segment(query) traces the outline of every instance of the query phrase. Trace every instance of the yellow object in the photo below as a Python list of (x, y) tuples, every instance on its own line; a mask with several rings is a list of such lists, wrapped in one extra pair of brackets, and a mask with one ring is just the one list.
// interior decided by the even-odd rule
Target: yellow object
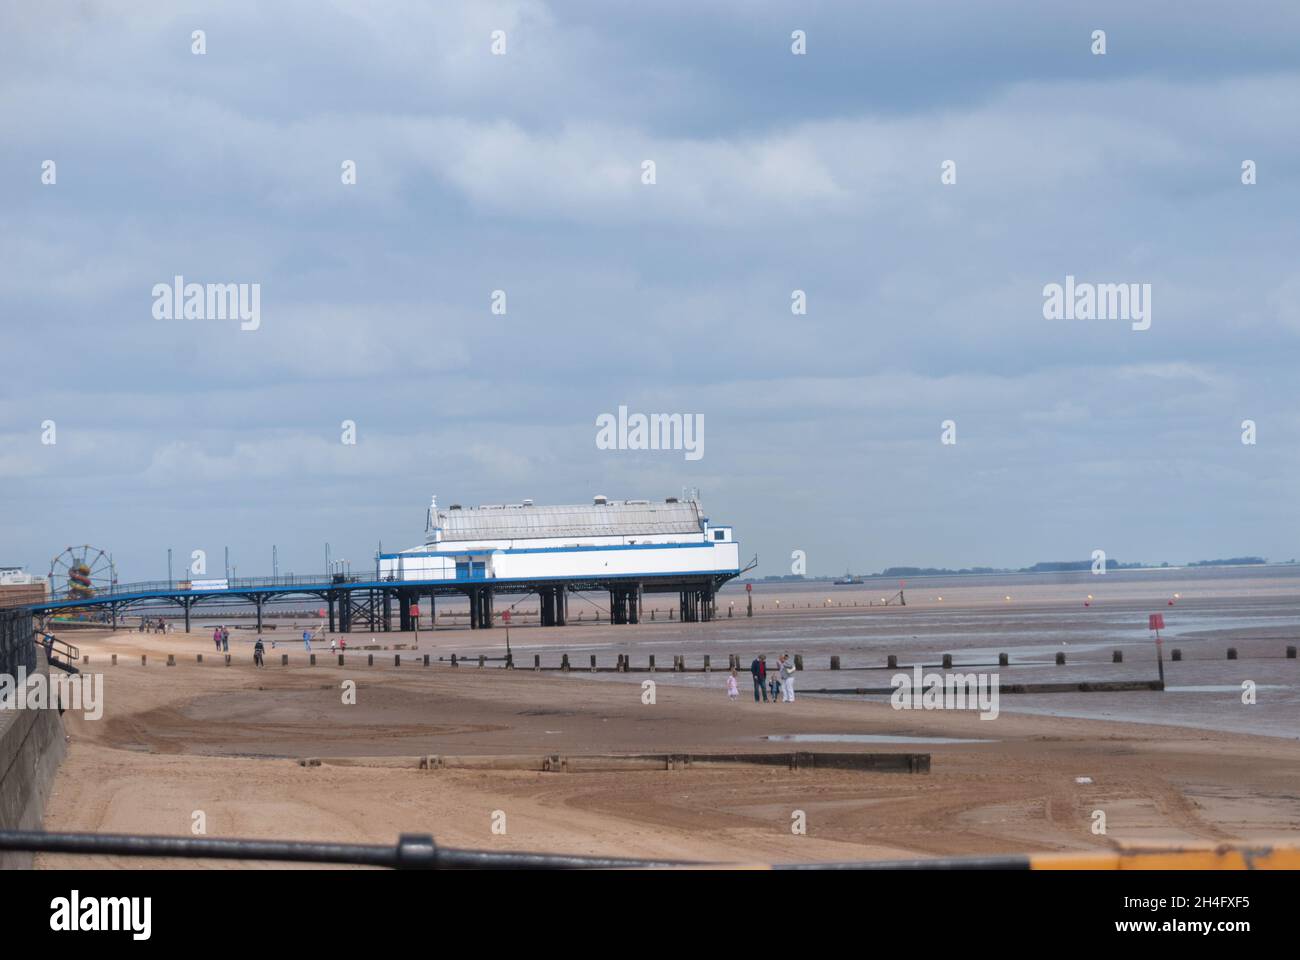
[(1105, 853), (1060, 853), (1029, 856), (1031, 869), (1038, 870), (1158, 870), (1181, 869), (1189, 870), (1300, 869), (1300, 847), (1284, 845), (1221, 844), (1217, 845), (1195, 845), (1168, 847), (1133, 847)]

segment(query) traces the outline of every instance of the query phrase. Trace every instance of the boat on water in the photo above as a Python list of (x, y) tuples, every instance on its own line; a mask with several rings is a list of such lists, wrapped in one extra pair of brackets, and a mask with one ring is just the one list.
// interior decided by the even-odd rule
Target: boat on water
[(863, 579), (854, 577), (847, 569), (844, 578), (836, 580), (833, 585), (861, 585), (865, 582)]

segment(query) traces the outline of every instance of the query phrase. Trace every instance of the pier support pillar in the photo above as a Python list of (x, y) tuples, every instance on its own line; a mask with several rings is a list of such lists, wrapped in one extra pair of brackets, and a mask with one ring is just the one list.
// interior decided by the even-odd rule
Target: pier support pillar
[(408, 590), (398, 590), (397, 595), (399, 610), (399, 629), (403, 632), (408, 632), (414, 629), (413, 619), (410, 614), (410, 608), (415, 600), (415, 594)]
[(562, 586), (542, 588), (538, 590), (539, 608), (539, 618), (542, 626), (564, 626), (567, 622), (567, 589)]
[(639, 622), (639, 602), (638, 598), (639, 588), (619, 586), (613, 588), (609, 591), (611, 623), (618, 624), (635, 624)]

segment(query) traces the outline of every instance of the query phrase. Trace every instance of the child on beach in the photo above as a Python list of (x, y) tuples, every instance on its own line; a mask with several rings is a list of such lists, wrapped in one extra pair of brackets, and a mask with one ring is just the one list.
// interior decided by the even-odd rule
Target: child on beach
[(733, 668), (727, 678), (727, 690), (729, 699), (733, 701), (737, 701), (739, 693), (736, 670)]

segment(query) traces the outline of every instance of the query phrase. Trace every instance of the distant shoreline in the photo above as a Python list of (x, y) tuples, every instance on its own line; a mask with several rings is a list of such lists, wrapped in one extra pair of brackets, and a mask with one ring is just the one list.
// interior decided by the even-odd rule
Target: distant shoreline
[[(1081, 561), (1081, 566), (1049, 570), (1032, 568), (1010, 569), (982, 569), (948, 570), (933, 568), (894, 569), (872, 574), (851, 574), (866, 583), (883, 581), (941, 579), (972, 577), (1036, 577), (1091, 573), (1091, 563)], [(1107, 564), (1107, 573), (1149, 573), (1175, 571), (1230, 570), (1244, 569), (1267, 570), (1278, 568), (1296, 568), (1300, 563), (1293, 562), (1223, 563), (1197, 561), (1181, 564), (1155, 565), (1146, 564), (1136, 565)], [(844, 577), (843, 573), (818, 576), (795, 576), (791, 575), (754, 578), (738, 578), (733, 582), (771, 585), (790, 585), (820, 583), (834, 583)]]

